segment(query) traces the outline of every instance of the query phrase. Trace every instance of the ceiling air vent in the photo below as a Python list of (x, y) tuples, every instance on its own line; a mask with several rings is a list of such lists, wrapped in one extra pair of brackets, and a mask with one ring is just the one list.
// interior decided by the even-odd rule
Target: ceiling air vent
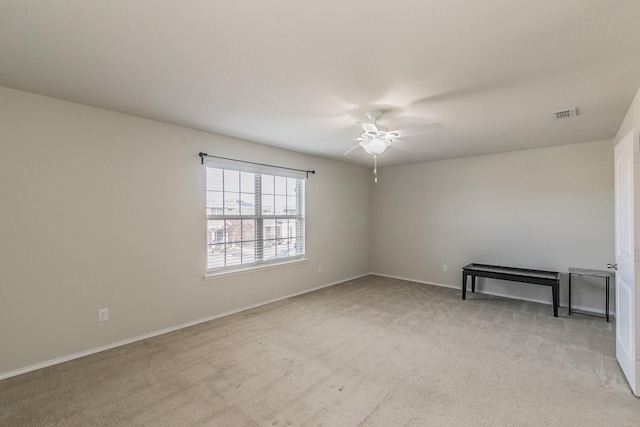
[(577, 109), (575, 108), (570, 108), (572, 109), (568, 109), (557, 111), (554, 114), (555, 119), (563, 119), (573, 117), (577, 115)]

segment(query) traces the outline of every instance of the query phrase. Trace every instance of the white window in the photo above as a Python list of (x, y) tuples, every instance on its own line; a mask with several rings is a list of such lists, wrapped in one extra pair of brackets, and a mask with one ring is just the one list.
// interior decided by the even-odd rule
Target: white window
[(304, 175), (263, 167), (258, 168), (249, 166), (207, 161), (206, 166), (207, 272), (214, 273), (249, 269), (263, 266), (269, 264), (302, 259), (304, 255), (304, 223), (305, 201), (304, 194), (305, 184)]

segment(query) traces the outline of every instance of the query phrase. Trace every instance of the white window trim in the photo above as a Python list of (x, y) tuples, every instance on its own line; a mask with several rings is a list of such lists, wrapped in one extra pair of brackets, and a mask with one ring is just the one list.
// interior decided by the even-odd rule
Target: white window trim
[[(302, 216), (303, 222), (303, 253), (297, 256), (289, 257), (278, 260), (261, 261), (249, 264), (226, 267), (207, 268), (203, 276), (204, 280), (209, 280), (221, 277), (287, 266), (302, 263), (308, 261), (306, 257), (306, 214)], [(305, 180), (307, 175), (302, 171), (280, 170), (280, 168), (263, 165), (258, 166), (246, 165), (240, 161), (220, 160), (206, 160), (206, 167), (210, 167), (226, 169), (234, 169), (239, 171), (260, 174), (274, 175)], [(305, 189), (304, 199), (306, 200), (306, 187)], [(303, 210), (306, 211), (306, 208), (303, 204)], [(293, 218), (296, 216), (290, 216), (287, 218)]]
[(257, 263), (246, 266), (239, 266), (243, 268), (237, 268), (214, 271), (215, 270), (209, 271), (202, 276), (206, 280), (211, 280), (223, 277), (270, 269), (284, 267), (307, 262), (308, 258), (302, 256), (298, 258), (289, 258), (283, 261), (275, 262), (271, 261), (267, 263)]

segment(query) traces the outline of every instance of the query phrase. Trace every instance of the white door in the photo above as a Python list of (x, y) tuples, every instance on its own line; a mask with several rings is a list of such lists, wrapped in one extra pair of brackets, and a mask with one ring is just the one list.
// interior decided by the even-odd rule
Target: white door
[(634, 157), (638, 149), (636, 138), (637, 133), (633, 131), (617, 144), (614, 151), (615, 171), (615, 260), (618, 267), (616, 275), (616, 357), (629, 383), (634, 394), (638, 395), (637, 382), (637, 374), (640, 370), (635, 356), (636, 338), (635, 263), (636, 259), (634, 226), (635, 210), (634, 183), (636, 175)]

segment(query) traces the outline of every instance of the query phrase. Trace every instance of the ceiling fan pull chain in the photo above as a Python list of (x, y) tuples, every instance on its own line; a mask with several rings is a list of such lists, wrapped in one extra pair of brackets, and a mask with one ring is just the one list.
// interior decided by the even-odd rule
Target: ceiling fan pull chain
[(374, 161), (374, 182), (376, 183), (378, 182), (377, 177), (377, 155), (375, 154), (373, 155)]

